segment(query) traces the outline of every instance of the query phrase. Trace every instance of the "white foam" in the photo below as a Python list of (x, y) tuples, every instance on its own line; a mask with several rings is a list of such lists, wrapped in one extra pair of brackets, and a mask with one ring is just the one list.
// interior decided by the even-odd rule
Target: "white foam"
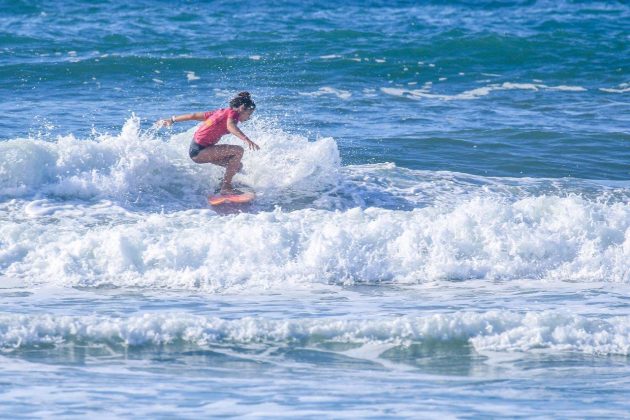
[[(288, 212), (276, 211), (218, 217), (211, 211), (190, 210), (165, 214), (139, 214), (130, 218), (118, 212), (105, 221), (119, 220), (115, 223), (87, 224), (85, 217), (63, 218), (61, 223), (38, 223), (4, 222), (0, 227), (4, 252), (0, 257), (5, 276), (23, 279), (30, 284), (45, 284), (66, 287), (112, 285), (127, 287), (204, 290), (208, 292), (263, 288), (301, 288), (323, 283), (391, 282), (414, 283), (448, 279), (541, 279), (546, 280), (630, 283), (630, 205), (624, 202), (610, 204), (590, 201), (580, 197), (527, 197), (510, 202), (492, 195), (464, 198), (457, 202), (406, 211), (372, 208), (337, 211), (307, 209)], [(24, 211), (31, 217), (46, 217), (49, 210), (40, 204), (35, 210), (28, 206)], [(93, 210), (85, 206), (81, 208), (62, 208), (58, 211), (92, 214)], [(108, 206), (101, 206), (100, 212), (108, 213)]]
[(615, 88), (600, 88), (599, 90), (604, 92), (611, 93), (623, 93), (630, 92), (630, 83), (621, 83)]
[[(162, 139), (149, 132), (140, 132), (138, 119), (132, 117), (119, 135), (80, 140), (68, 135), (53, 142), (18, 139), (1, 142), (0, 190), (5, 197), (23, 197), (0, 207), (4, 218), (0, 228), (0, 267), (5, 278), (62, 287), (112, 285), (128, 287), (205, 290), (209, 292), (244, 289), (298, 287), (324, 283), (383, 282), (414, 283), (448, 279), (531, 279), (630, 283), (630, 207), (627, 200), (567, 195), (544, 195), (524, 189), (528, 180), (502, 180), (479, 177), (466, 180), (456, 174), (404, 170), (389, 164), (341, 168), (339, 153), (333, 138), (312, 140), (285, 132), (264, 120), (252, 120), (242, 127), (262, 148), (258, 152), (247, 151), (244, 158), (246, 173), (236, 179), (253, 187), (259, 194), (253, 213), (219, 217), (208, 208), (204, 198), (217, 184), (224, 170), (211, 165), (197, 165), (188, 160), (187, 151), (193, 129)], [(241, 144), (237, 138), (227, 138), (227, 143)], [(607, 187), (589, 185), (605, 191)]]
[(190, 81), (200, 80), (200, 77), (197, 76), (194, 71), (185, 71), (187, 79), (190, 83)]
[(501, 327), (491, 330), (492, 334), (475, 336), (470, 339), (471, 343), (480, 351), (488, 350), (495, 351), (525, 351), (545, 349), (553, 349), (559, 351), (569, 351), (605, 355), (613, 354), (630, 355), (630, 317), (624, 316), (605, 319), (597, 318), (589, 318), (573, 314), (566, 314), (552, 311), (530, 312), (523, 315), (510, 315)]
[(68, 316), (0, 314), (0, 348), (8, 349), (43, 345), (97, 345), (103, 343), (114, 346), (159, 346), (182, 342), (203, 347), (230, 344), (245, 345), (258, 343), (280, 345), (307, 343), (311, 346), (327, 342), (362, 344), (368, 347), (351, 351), (353, 357), (360, 357), (365, 352), (371, 359), (375, 350), (382, 353), (393, 346), (425, 341), (462, 342), (468, 341), (479, 351), (570, 351), (591, 354), (630, 354), (630, 317), (594, 318), (554, 311), (520, 313), (494, 310), (486, 312), (459, 312), (447, 314), (436, 314), (420, 317), (396, 317), (372, 319), (313, 318), (279, 320), (249, 317), (238, 319), (226, 319), (178, 313), (147, 313), (126, 318), (102, 316)]
[(104, 200), (93, 203), (87, 204), (79, 202), (56, 202), (45, 199), (39, 199), (30, 202), (24, 206), (23, 211), (26, 216), (33, 219), (49, 217), (61, 218), (74, 217), (81, 217), (84, 222), (101, 216), (112, 217), (133, 217), (133, 214), (116, 205), (108, 200)]
[(544, 85), (529, 83), (518, 83), (504, 82), (501, 86), (497, 86), (497, 88), (508, 90), (515, 90), (513, 89), (522, 90), (532, 90), (537, 91), (541, 87)]
[(577, 86), (557, 85), (559, 86), (551, 86), (546, 88), (549, 90), (561, 91), (574, 92), (583, 92), (588, 90), (585, 87)]
[(452, 100), (471, 100), (486, 96), (495, 91), (514, 90), (528, 90), (537, 91), (541, 90), (573, 92), (582, 92), (588, 90), (580, 86), (569, 86), (565, 85), (553, 86), (548, 86), (543, 84), (531, 83), (517, 83), (505, 82), (502, 84), (492, 84), (451, 95), (430, 93), (431, 84), (425, 85), (425, 88), (418, 90), (412, 90), (397, 88), (381, 88), (381, 91), (389, 95), (417, 99), (425, 98), (443, 100), (447, 101)]
[(410, 90), (398, 88), (381, 88), (381, 92), (394, 96), (405, 97), (415, 99), (425, 98), (443, 100), (469, 100), (488, 95), (493, 89), (489, 87), (483, 87), (463, 92), (455, 95), (448, 95), (428, 93), (427, 89)]
[(300, 95), (305, 96), (309, 96), (318, 97), (324, 95), (333, 95), (341, 99), (345, 100), (349, 99), (352, 95), (350, 91), (338, 89), (330, 87), (323, 87), (314, 92), (299, 92)]

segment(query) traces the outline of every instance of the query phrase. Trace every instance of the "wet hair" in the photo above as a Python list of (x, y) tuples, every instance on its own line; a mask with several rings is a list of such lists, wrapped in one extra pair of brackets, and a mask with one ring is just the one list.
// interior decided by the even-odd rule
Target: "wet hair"
[(255, 109), (256, 107), (255, 103), (251, 98), (250, 92), (243, 91), (245, 92), (241, 92), (229, 102), (230, 108), (237, 108), (244, 104), (246, 110)]

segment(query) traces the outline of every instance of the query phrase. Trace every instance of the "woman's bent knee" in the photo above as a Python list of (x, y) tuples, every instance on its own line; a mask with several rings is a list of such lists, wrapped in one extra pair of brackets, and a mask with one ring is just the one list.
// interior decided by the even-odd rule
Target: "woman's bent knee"
[(238, 160), (242, 159), (243, 155), (244, 155), (244, 151), (243, 147), (239, 146), (234, 146), (233, 153), (230, 159), (234, 159)]

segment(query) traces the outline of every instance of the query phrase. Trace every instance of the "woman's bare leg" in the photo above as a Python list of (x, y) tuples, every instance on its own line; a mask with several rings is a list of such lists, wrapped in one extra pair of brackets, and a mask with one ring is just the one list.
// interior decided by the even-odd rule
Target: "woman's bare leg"
[(214, 145), (204, 149), (192, 160), (197, 163), (211, 163), (226, 167), (226, 171), (222, 181), (221, 190), (222, 194), (234, 193), (231, 183), (233, 177), (242, 166), (241, 161), (244, 151), (244, 150), (241, 146), (231, 145)]
[[(224, 168), (227, 167), (228, 163), (228, 159), (220, 161), (214, 162), (212, 162), (213, 164), (224, 167)], [(240, 173), (243, 167), (243, 166), (242, 162), (241, 162), (237, 171), (237, 173)]]

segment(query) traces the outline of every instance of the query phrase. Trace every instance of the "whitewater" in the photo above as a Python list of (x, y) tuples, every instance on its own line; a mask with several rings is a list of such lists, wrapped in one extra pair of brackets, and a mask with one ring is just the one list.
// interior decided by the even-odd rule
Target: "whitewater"
[[(370, 372), (386, 369), (387, 376), (407, 383), (405, 392), (425, 391), (433, 381), (412, 370), (419, 365), (450, 383), (465, 370), (477, 381), (474, 371), (491, 367), (493, 380), (513, 382), (510, 372), (523, 362), (554, 373), (558, 360), (626, 357), (630, 351), (630, 315), (623, 293), (630, 279), (630, 191), (625, 183), (585, 180), (484, 177), (445, 171), (410, 170), (388, 163), (343, 166), (334, 138), (311, 139), (279, 129), (274, 122), (258, 118), (245, 126), (261, 146), (261, 152), (246, 154), (244, 171), (235, 180), (252, 187), (260, 195), (252, 205), (227, 211), (207, 206), (204, 197), (217, 187), (222, 173), (215, 167), (190, 163), (185, 152), (193, 129), (176, 132), (143, 128), (139, 117), (131, 116), (118, 133), (79, 138), (69, 135), (50, 140), (21, 137), (0, 143), (3, 154), (0, 215), (3, 309), (0, 315), (0, 344), (5, 362), (4, 375), (38, 359), (67, 357), (85, 367), (68, 378), (63, 371), (40, 373), (67, 383), (101, 374), (113, 380), (121, 369), (134, 378), (143, 355), (152, 354), (130, 392), (158, 374), (151, 366), (167, 357), (202, 358), (229, 377), (249, 368), (278, 380), (294, 369), (305, 370), (292, 386), (310, 388), (313, 374), (326, 376), (334, 368), (366, 387), (376, 386)], [(233, 389), (234, 406), (217, 399), (218, 413), (240, 414), (243, 402), (262, 416), (285, 413), (286, 403), (269, 404)], [(179, 391), (155, 389), (156, 394), (174, 404), (207, 382), (191, 363), (175, 381)], [(419, 407), (397, 395), (373, 413), (408, 415)], [(123, 395), (118, 415), (144, 409), (140, 399)], [(355, 401), (343, 415), (365, 415), (366, 403)], [(336, 404), (326, 403), (308, 414), (323, 414)], [(326, 378), (327, 387), (339, 388), (341, 379)], [(163, 409), (142, 414), (198, 412)], [(468, 411), (452, 406), (445, 411), (457, 416)], [(65, 411), (31, 411), (36, 415), (59, 414)], [(55, 401), (53, 389), (43, 393)], [(178, 368), (173, 358), (166, 369)], [(507, 411), (514, 403), (505, 396)], [(237, 386), (231, 379), (223, 387)]]
[(222, 170), (212, 165), (197, 165), (186, 158), (185, 151), (191, 132), (158, 137), (154, 130), (140, 131), (138, 118), (129, 118), (119, 135), (97, 135), (90, 139), (61, 138), (52, 142), (20, 138), (0, 144), (4, 151), (2, 192), (3, 244), (0, 260), (5, 274), (35, 284), (200, 289), (211, 292), (251, 286), (283, 287), (288, 282), (338, 284), (404, 284), (448, 280), (486, 279), (491, 280), (528, 279), (537, 280), (630, 282), (630, 211), (627, 188), (588, 181), (571, 182), (575, 191), (557, 186), (562, 180), (522, 180), (473, 177), (455, 173), (403, 170), (392, 164), (341, 166), (335, 140), (326, 138), (310, 141), (255, 121), (250, 129), (261, 144), (262, 152), (245, 157), (246, 173), (236, 179), (252, 187), (260, 196), (255, 204), (228, 214), (204, 204), (205, 196), (218, 186)]

